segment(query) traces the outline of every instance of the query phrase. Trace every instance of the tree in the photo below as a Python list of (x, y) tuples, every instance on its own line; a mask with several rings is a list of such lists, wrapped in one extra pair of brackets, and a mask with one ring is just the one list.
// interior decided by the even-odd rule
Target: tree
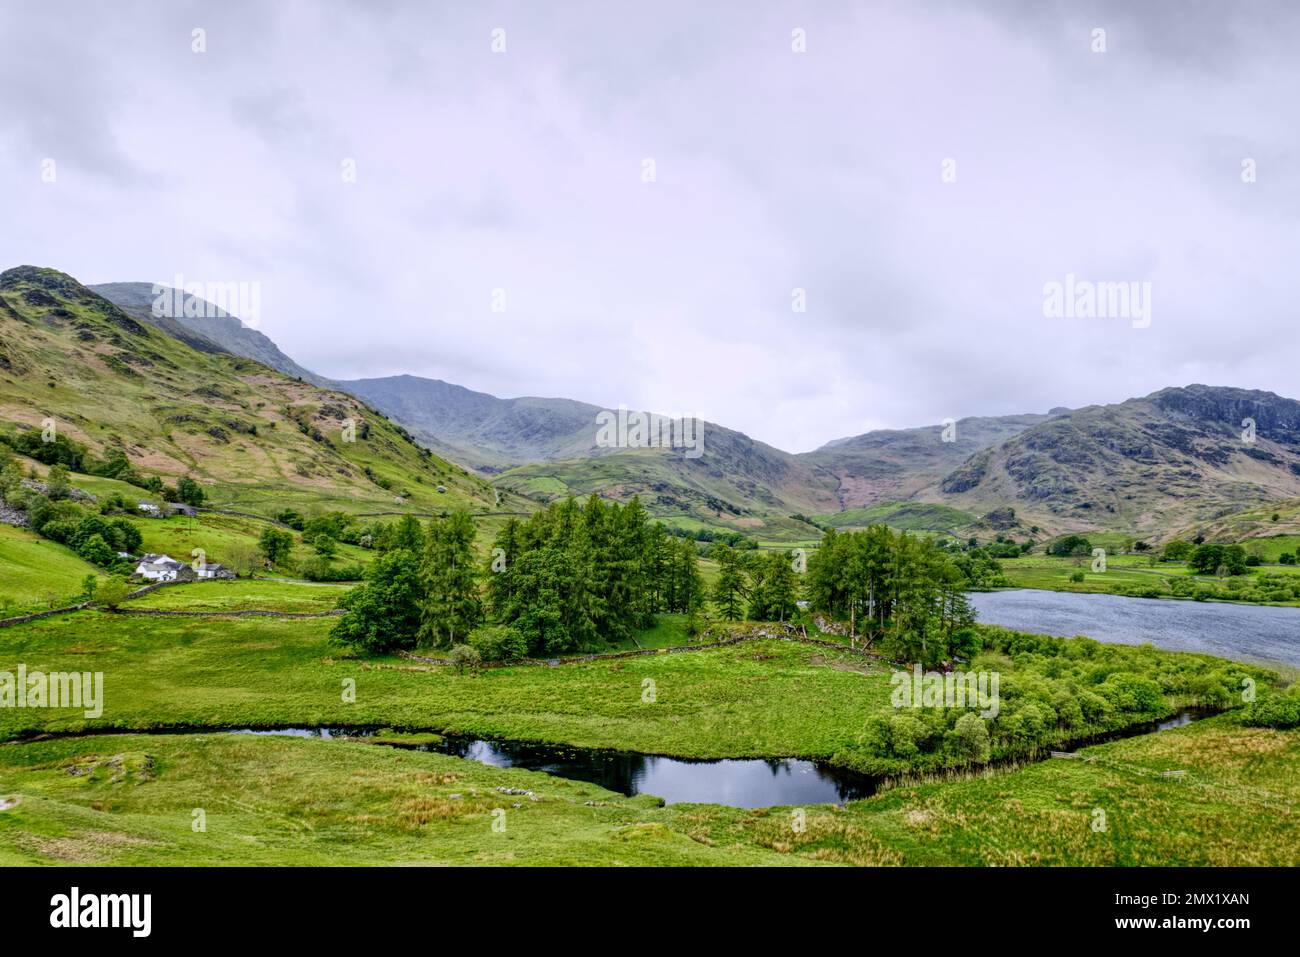
[(95, 534), (83, 540), (76, 550), (79, 555), (87, 561), (100, 566), (108, 566), (114, 562), (116, 555), (112, 549), (99, 534)]
[(293, 537), (291, 533), (268, 526), (263, 531), (259, 539), (259, 548), (267, 563), (273, 566), (286, 563), (290, 556), (293, 544)]
[(396, 521), (385, 526), (376, 537), (375, 546), (379, 552), (400, 549), (405, 549), (417, 554), (421, 553), (425, 545), (424, 531), (416, 517), (407, 514)]
[(348, 592), (339, 603), (346, 612), (330, 632), (331, 640), (337, 643), (352, 646), (369, 653), (382, 653), (415, 646), (420, 628), (422, 595), (419, 560), (415, 554), (404, 548), (378, 555), (371, 565), (364, 584)]
[(327, 534), (322, 532), (317, 534), (311, 541), (313, 549), (317, 555), (327, 560), (334, 557), (337, 552), (337, 542)]
[(201, 507), (206, 499), (206, 494), (200, 485), (191, 478), (187, 476), (180, 478), (176, 484), (176, 501), (195, 507)]
[(1176, 539), (1165, 545), (1162, 555), (1162, 560), (1167, 561), (1187, 561), (1194, 551), (1194, 547), (1190, 542), (1180, 539)]
[(1053, 541), (1048, 547), (1048, 554), (1062, 557), (1066, 556), (1077, 557), (1089, 555), (1092, 549), (1090, 541), (1081, 535), (1067, 535)]
[(71, 492), (69, 468), (61, 464), (55, 464), (49, 468), (46, 478), (46, 494), (50, 499), (55, 501), (68, 498)]
[(761, 621), (777, 620), (782, 622), (794, 615), (799, 589), (798, 575), (794, 570), (791, 553), (787, 551), (774, 551), (762, 556), (754, 561), (750, 570), (750, 601), (749, 618)]
[(671, 582), (671, 600), (664, 603), (663, 607), (670, 612), (691, 613), (698, 611), (705, 598), (703, 582), (698, 567), (698, 558), (694, 544), (683, 537), (668, 548), (669, 564), (667, 574)]
[(477, 529), (466, 511), (457, 511), (445, 519), (431, 521), (427, 530), (421, 573), (423, 592), (421, 638), (437, 647), (449, 647), (466, 640), (473, 629), (483, 618), (482, 602), (479, 597), (473, 545)]
[(85, 601), (94, 601), (99, 582), (98, 575), (92, 573), (86, 575), (82, 581), (82, 596)]
[(261, 552), (257, 547), (247, 543), (237, 541), (226, 547), (222, 559), (237, 576), (252, 577), (255, 573), (260, 563)]
[(116, 518), (110, 524), (117, 538), (116, 543), (119, 550), (131, 553), (136, 553), (143, 543), (143, 537), (136, 525), (124, 518)]
[(113, 577), (98, 586), (95, 598), (97, 604), (111, 611), (116, 611), (121, 604), (126, 601), (129, 593), (128, 585), (121, 579)]
[(727, 621), (738, 621), (743, 615), (743, 602), (746, 590), (746, 581), (742, 561), (735, 549), (727, 545), (716, 546), (715, 555), (720, 566), (718, 577), (714, 584), (711, 598), (720, 615)]

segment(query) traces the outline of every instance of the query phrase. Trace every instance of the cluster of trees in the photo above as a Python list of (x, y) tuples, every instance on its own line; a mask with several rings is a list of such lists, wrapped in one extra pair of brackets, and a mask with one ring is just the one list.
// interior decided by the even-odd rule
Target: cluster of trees
[(724, 544), (736, 549), (747, 550), (753, 550), (758, 548), (757, 541), (739, 532), (706, 528), (702, 528), (689, 531), (678, 528), (672, 528), (668, 532), (675, 536), (689, 538), (699, 542)]
[(1063, 557), (1079, 557), (1091, 555), (1092, 545), (1086, 537), (1076, 534), (1070, 534), (1055, 539), (1047, 547), (1047, 553), (1052, 556)]
[[(1205, 544), (1200, 535), (1194, 542), (1178, 539), (1170, 542), (1164, 546), (1161, 556), (1161, 561), (1176, 562), (1187, 562), (1193, 570), (1203, 574), (1215, 574), (1236, 575), (1245, 574), (1248, 567), (1257, 567), (1265, 563), (1256, 545), (1250, 553), (1241, 545)], [(1294, 565), (1297, 561), (1297, 554), (1284, 552), (1279, 555), (1278, 562), (1283, 565)]]
[(885, 639), (890, 653), (901, 659), (931, 665), (955, 657), (969, 657), (975, 618), (965, 594), (969, 581), (956, 561), (930, 539), (923, 539), (882, 526), (874, 526), (851, 534), (828, 531), (807, 564), (806, 593), (811, 607), (848, 620), (851, 635), (861, 634), (869, 641)]
[[(878, 526), (853, 534), (829, 530), (810, 558), (800, 550), (740, 550), (718, 542), (709, 551), (720, 567), (712, 589), (706, 589), (699, 570), (697, 545), (651, 521), (638, 499), (622, 505), (592, 496), (584, 504), (572, 499), (554, 503), (525, 521), (508, 520), (491, 544), (486, 559), (476, 559), (474, 523), (465, 512), (422, 524), (409, 515), (375, 531), (373, 547), (379, 552), (362, 585), (343, 599), (344, 614), (332, 633), (336, 640), (375, 653), (423, 645), (453, 651), (462, 643), (484, 658), (536, 657), (599, 649), (606, 642), (618, 643), (651, 624), (658, 612), (685, 613), (691, 633), (706, 602), (724, 620), (786, 621), (796, 616), (802, 598), (814, 609), (846, 621), (851, 634), (868, 642), (884, 641), (888, 654), (928, 664), (969, 654), (974, 617), (964, 593), (973, 583), (1001, 577), (998, 563), (984, 552), (949, 554), (935, 542)], [(289, 533), (267, 529), (262, 548), (273, 563), (283, 557), (272, 540)]]
[(50, 466), (43, 492), (24, 486), (20, 470), (12, 460), (0, 462), (0, 494), (6, 504), (25, 513), (28, 527), (43, 537), (66, 545), (87, 561), (106, 568), (121, 564), (118, 552), (135, 552), (142, 543), (141, 533), (135, 525), (124, 517), (108, 518), (115, 502), (108, 500), (95, 509), (72, 499), (68, 472), (65, 466), (58, 464)]
[(1212, 575), (1219, 574), (1231, 576), (1247, 574), (1248, 557), (1245, 549), (1239, 545), (1202, 544), (1196, 547), (1188, 560), (1189, 568), (1197, 573)]
[(486, 564), (475, 560), (473, 521), (461, 511), (422, 526), (410, 516), (389, 525), (375, 540), (380, 552), (362, 585), (343, 599), (346, 612), (332, 633), (336, 640), (376, 652), (426, 645), (448, 649), (467, 642), (485, 657), (539, 656), (596, 649), (605, 641), (615, 642), (652, 623), (656, 611), (696, 612), (705, 599), (694, 543), (671, 536), (660, 524), (650, 522), (638, 498), (623, 506), (591, 496), (583, 506), (571, 499), (555, 503), (523, 522), (512, 518), (495, 538)]
[[(975, 654), (965, 670), (999, 674), (997, 714), (980, 715), (978, 707), (911, 707), (883, 710), (870, 719), (855, 746), (836, 755), (835, 761), (869, 773), (888, 774), (968, 765), (1027, 756), (1136, 723), (1168, 717), (1173, 699), (1221, 709), (1239, 700), (1243, 679), (1249, 676), (1266, 685), (1259, 669), (1220, 660), (1160, 652), (1150, 648), (1104, 644), (1085, 638), (1060, 638), (1022, 633), (999, 627), (982, 626), (977, 629)], [(1253, 720), (1285, 727), (1300, 711), (1300, 695), (1263, 695)]]
[(602, 641), (620, 642), (637, 630), (651, 625), (657, 611), (695, 613), (706, 598), (693, 542), (672, 536), (660, 523), (652, 523), (637, 497), (625, 505), (606, 503), (593, 494), (582, 506), (572, 499), (552, 505), (523, 522), (511, 519), (494, 540), (488, 571), (487, 605), (494, 621), (517, 629), (532, 656), (598, 648)]

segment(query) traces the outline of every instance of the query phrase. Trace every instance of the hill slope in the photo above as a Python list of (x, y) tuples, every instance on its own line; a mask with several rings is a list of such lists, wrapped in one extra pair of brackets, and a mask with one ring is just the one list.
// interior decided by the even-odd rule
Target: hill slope
[(171, 477), (191, 475), (207, 486), (215, 504), (256, 508), (262, 512), (287, 505), (340, 507), (351, 510), (438, 509), (459, 505), (494, 508), (497, 495), (483, 480), (421, 449), (407, 432), (352, 396), (293, 379), (263, 365), (216, 349), (204, 352), (133, 316), (72, 278), (54, 270), (23, 266), (0, 273), (0, 428), (40, 427), (43, 420), (53, 418), (60, 435), (85, 445), (100, 459), (119, 451), (139, 474)]
[(1046, 414), (1028, 414), (993, 417), (969, 417), (956, 421), (951, 441), (943, 441), (944, 427), (940, 425), (901, 430), (878, 430), (828, 443), (817, 450), (798, 456), (804, 461), (835, 477), (840, 505), (845, 509), (861, 508), (884, 502), (907, 499), (958, 467), (972, 455), (1066, 411), (1059, 409)]
[[(328, 381), (301, 366), (282, 352), (270, 338), (246, 325), (238, 318), (201, 298), (195, 298), (205, 313), (202, 317), (172, 316), (154, 316), (153, 305), (155, 296), (153, 284), (141, 282), (121, 282), (94, 285), (87, 287), (118, 306), (130, 316), (160, 329), (202, 351), (218, 350), (260, 362), (292, 378), (300, 378), (318, 385), (329, 386)], [(171, 287), (161, 286), (160, 291), (167, 295), (172, 292)]]
[[(1050, 529), (1114, 528), (1156, 534), (1251, 507), (1300, 496), (1300, 402), (1261, 391), (1193, 385), (1183, 388), (1171, 388), (1113, 405), (1087, 407), (1054, 417), (978, 453), (942, 479), (920, 492), (917, 498), (979, 513), (998, 505), (1015, 505), (1018, 514)], [(1255, 420), (1255, 441), (1243, 441), (1243, 420)]]
[(335, 385), (360, 397), (403, 424), (425, 443), (472, 467), (490, 473), (528, 463), (580, 457), (608, 452), (595, 446), (597, 406), (573, 400), (529, 397), (504, 399), (439, 380), (407, 375), (342, 381)]
[(707, 522), (734, 523), (736, 519), (800, 512), (810, 514), (839, 508), (834, 494), (835, 480), (812, 463), (714, 423), (703, 423), (702, 455), (692, 459), (679, 450), (610, 448), (597, 445), (599, 406), (572, 400), (530, 397), (503, 399), (444, 382), (411, 376), (338, 382), (408, 427), (423, 442), (454, 459), (490, 473), (500, 473), (494, 485), (539, 498), (596, 493), (623, 499), (638, 493), (653, 514), (691, 516)]

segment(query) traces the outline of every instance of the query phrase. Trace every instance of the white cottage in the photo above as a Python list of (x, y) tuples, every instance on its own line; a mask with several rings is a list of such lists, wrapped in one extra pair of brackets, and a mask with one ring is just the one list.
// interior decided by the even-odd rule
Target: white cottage
[(175, 560), (164, 554), (154, 554), (150, 553), (143, 556), (135, 570), (135, 574), (150, 581), (174, 581), (187, 566), (183, 563)]
[(192, 566), (198, 578), (203, 579), (229, 579), (235, 577), (234, 573), (219, 563), (201, 563)]

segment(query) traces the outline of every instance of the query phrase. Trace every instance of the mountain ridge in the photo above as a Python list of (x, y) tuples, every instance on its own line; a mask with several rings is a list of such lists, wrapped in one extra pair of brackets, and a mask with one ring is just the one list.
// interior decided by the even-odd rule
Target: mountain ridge
[[(704, 455), (692, 460), (678, 450), (604, 447), (596, 441), (601, 406), (576, 400), (530, 396), (505, 399), (442, 380), (406, 375), (333, 381), (304, 369), (259, 333), (242, 327), (237, 319), (180, 321), (155, 318), (145, 306), (146, 283), (95, 286), (127, 304), (126, 315), (194, 345), (265, 362), (288, 375), (349, 393), (395, 421), (440, 457), (476, 470), (499, 488), (541, 500), (594, 492), (619, 499), (638, 494), (659, 515), (737, 528), (761, 528), (775, 519), (874, 508), (894, 502), (930, 503), (975, 516), (1014, 507), (1023, 527), (1036, 526), (1049, 533), (1119, 527), (1154, 536), (1169, 528), (1213, 522), (1236, 511), (1300, 497), (1300, 403), (1269, 392), (1200, 384), (1173, 386), (1115, 403), (1000, 416), (971, 416), (948, 423), (903, 429), (881, 429), (831, 440), (811, 452), (789, 453), (719, 424), (704, 423)], [(1246, 443), (1240, 436), (1244, 419), (1255, 419), (1256, 439)]]

